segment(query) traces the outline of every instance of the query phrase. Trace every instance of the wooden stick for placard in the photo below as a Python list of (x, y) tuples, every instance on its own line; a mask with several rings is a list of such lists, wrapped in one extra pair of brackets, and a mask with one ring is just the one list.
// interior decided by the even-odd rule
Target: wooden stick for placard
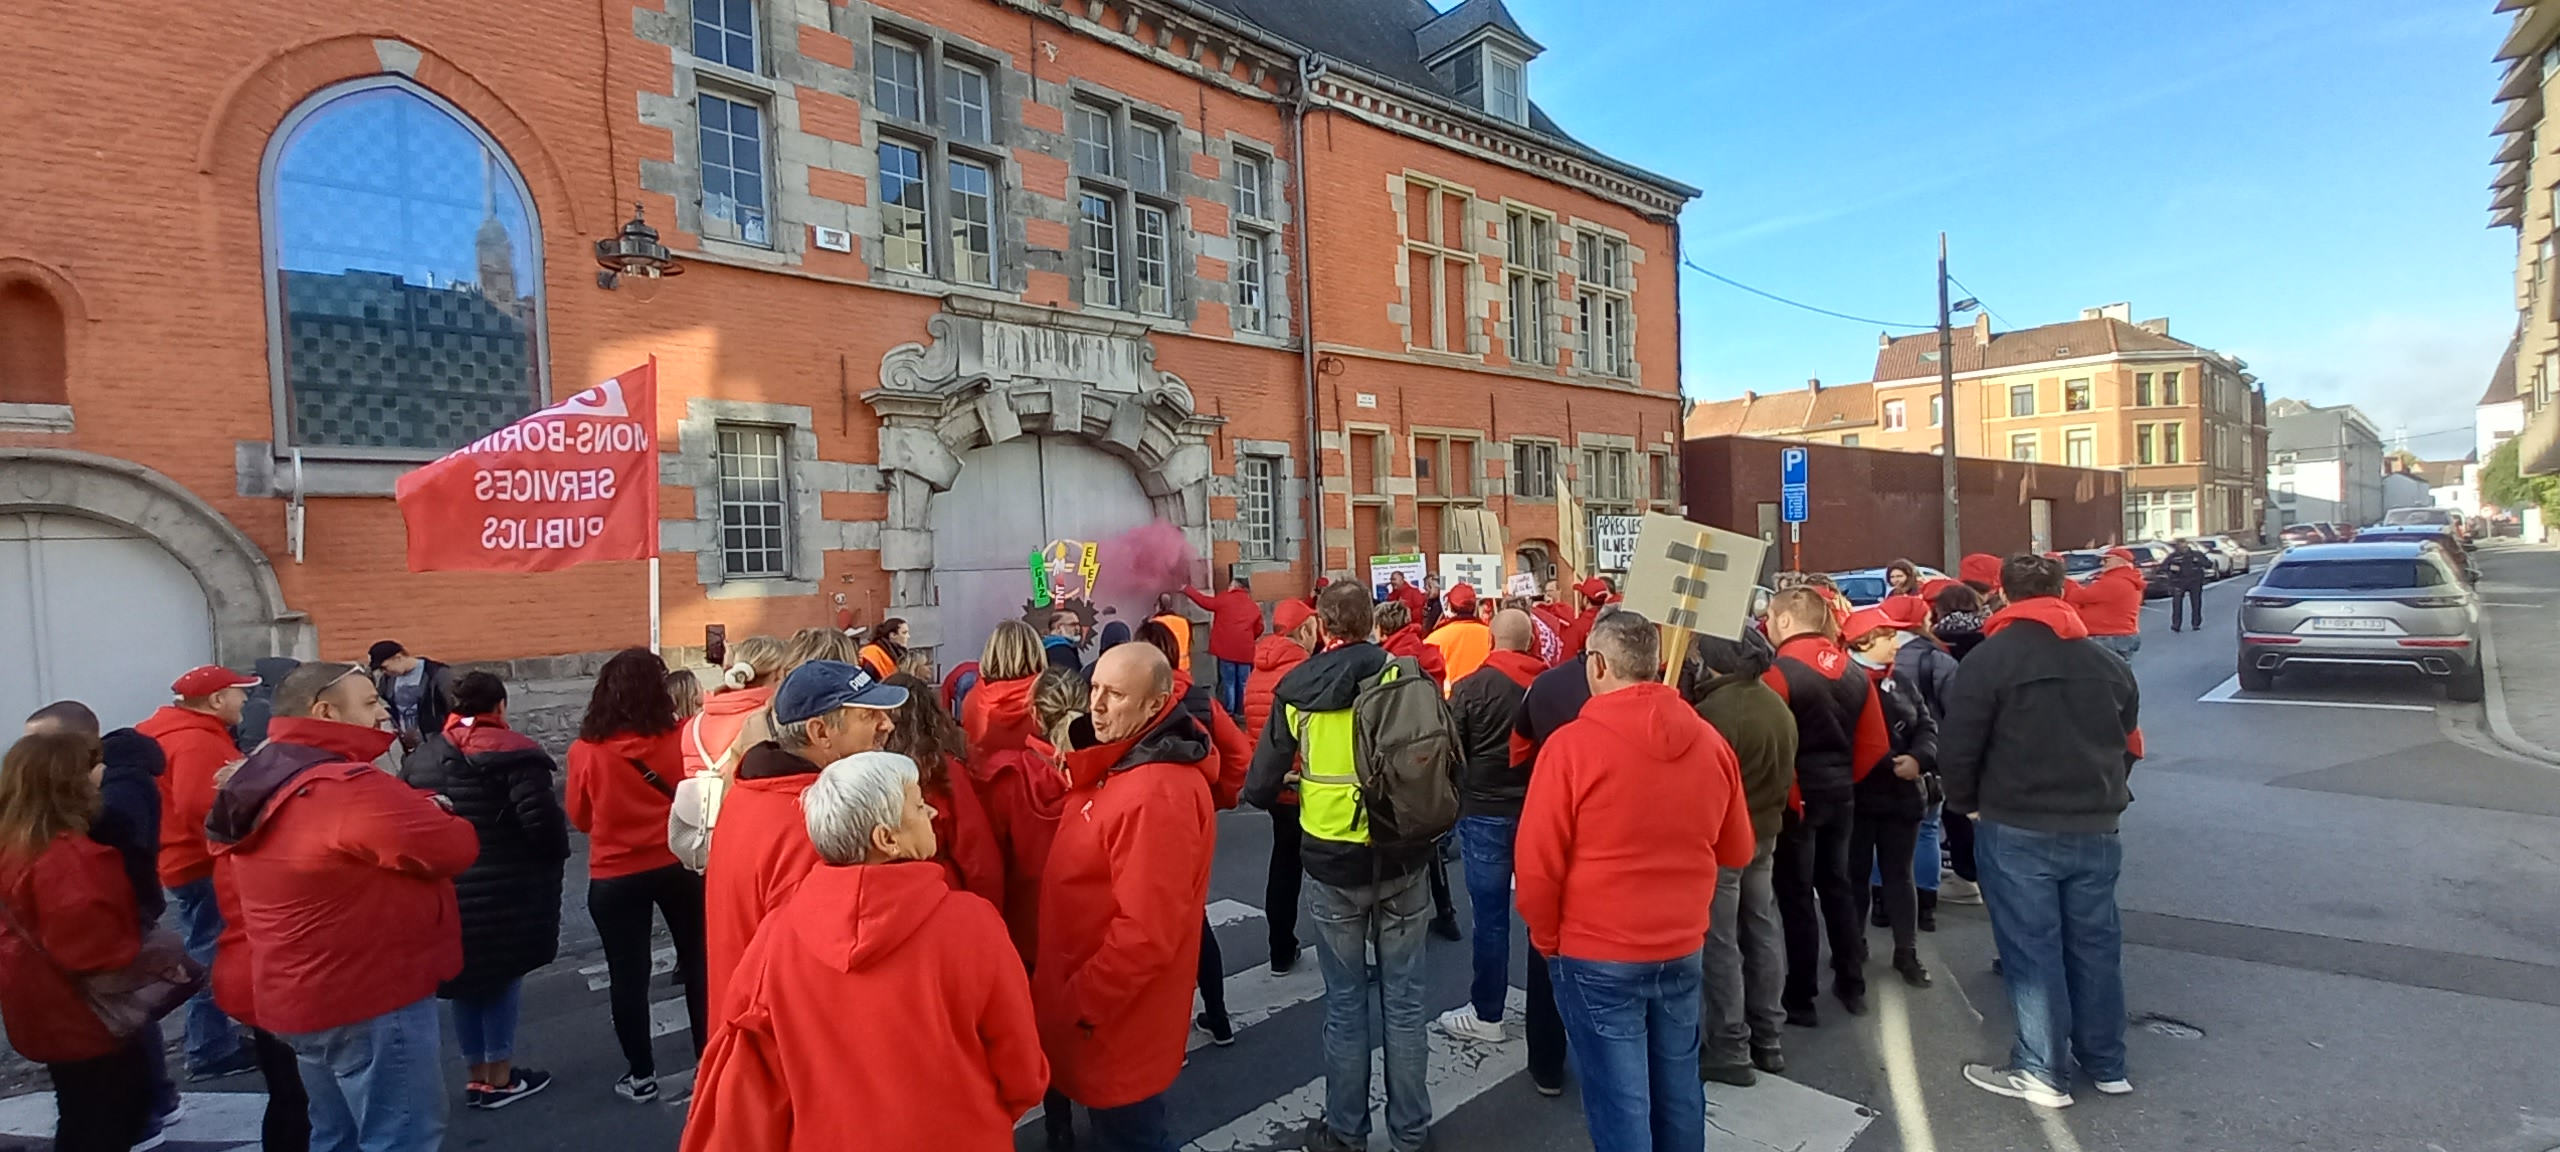
[(1685, 662), (1686, 654), (1691, 642), (1692, 633), (1687, 629), (1668, 624), (1658, 625), (1663, 634), (1663, 649), (1664, 661), (1662, 682), (1677, 688), (1680, 669)]

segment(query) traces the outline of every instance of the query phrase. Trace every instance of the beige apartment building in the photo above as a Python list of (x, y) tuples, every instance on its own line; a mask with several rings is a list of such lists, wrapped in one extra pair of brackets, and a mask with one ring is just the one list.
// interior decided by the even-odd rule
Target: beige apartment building
[[(2513, 25), (2494, 58), (2507, 68), (2493, 99), (2501, 106), (2492, 134), (2496, 139), (2490, 209), (2492, 226), (2517, 230), (2515, 297), (2519, 323), (2516, 339), (2497, 377), (2510, 380), (2514, 400), (2521, 401), (2523, 427), (2519, 434), (2519, 469), (2530, 476), (2560, 473), (2560, 411), (2552, 405), (2553, 389), (2560, 384), (2560, 311), (2554, 311), (2555, 279), (2560, 279), (2560, 231), (2554, 228), (2560, 201), (2560, 138), (2549, 147), (2540, 142), (2548, 104), (2560, 95), (2560, 3), (2553, 0), (2497, 0), (2496, 9), (2514, 11)], [(2506, 391), (2493, 384), (2493, 398)]]
[[(2085, 310), (2079, 320), (2009, 332), (1994, 332), (1986, 315), (1953, 336), (1958, 454), (2122, 470), (2126, 475), (2125, 531), (2131, 540), (2225, 533), (2255, 540), (2265, 527), (2265, 401), (2243, 361), (2170, 336), (2166, 318), (2132, 323), (2128, 305)], [(1938, 451), (1942, 435), (1937, 333), (1881, 338), (1872, 381), (1734, 398), (1695, 406), (1684, 427), (1688, 436), (1751, 435), (1918, 452)]]

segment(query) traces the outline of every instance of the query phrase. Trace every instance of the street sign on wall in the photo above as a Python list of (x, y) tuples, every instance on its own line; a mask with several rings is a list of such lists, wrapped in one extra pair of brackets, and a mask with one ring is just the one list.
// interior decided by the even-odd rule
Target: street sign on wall
[(1801, 447), (1786, 447), (1781, 452), (1782, 475), (1781, 479), (1782, 493), (1781, 507), (1782, 521), (1790, 523), (1800, 523), (1809, 519), (1808, 451)]

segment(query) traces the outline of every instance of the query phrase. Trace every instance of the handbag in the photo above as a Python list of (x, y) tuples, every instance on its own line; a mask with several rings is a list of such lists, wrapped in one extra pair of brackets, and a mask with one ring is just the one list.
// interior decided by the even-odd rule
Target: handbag
[(127, 1039), (177, 1010), (202, 989), (209, 973), (185, 952), (181, 938), (171, 929), (155, 926), (144, 932), (136, 957), (120, 969), (86, 974), (73, 974), (56, 962), (5, 903), (0, 900), (0, 915), (10, 930), (72, 983), (95, 1018), (117, 1040)]

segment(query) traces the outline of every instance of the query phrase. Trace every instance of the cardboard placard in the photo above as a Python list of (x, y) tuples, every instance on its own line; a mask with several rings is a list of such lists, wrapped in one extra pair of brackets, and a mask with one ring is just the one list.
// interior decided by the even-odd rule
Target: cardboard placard
[(1755, 579), (1767, 544), (1761, 539), (1662, 514), (1644, 515), (1625, 589), (1624, 604), (1653, 622), (1686, 633), (1692, 632), (1737, 639), (1748, 623)]
[(1529, 572), (1517, 572), (1509, 576), (1506, 591), (1510, 597), (1524, 599), (1537, 596), (1540, 592), (1539, 582), (1535, 573)]
[(1392, 573), (1402, 572), (1410, 583), (1418, 587), (1428, 573), (1423, 557), (1420, 553), (1370, 556), (1368, 560), (1369, 576), (1368, 583), (1375, 589), (1385, 589)]
[(1461, 583), (1469, 584), (1481, 595), (1494, 595), (1503, 571), (1502, 556), (1488, 554), (1443, 553), (1439, 558), (1439, 570), (1443, 592)]
[(1660, 513), (1645, 516), (1599, 515), (1592, 517), (1593, 534), (1592, 547), (1595, 567), (1602, 571), (1632, 571), (1642, 524)]

